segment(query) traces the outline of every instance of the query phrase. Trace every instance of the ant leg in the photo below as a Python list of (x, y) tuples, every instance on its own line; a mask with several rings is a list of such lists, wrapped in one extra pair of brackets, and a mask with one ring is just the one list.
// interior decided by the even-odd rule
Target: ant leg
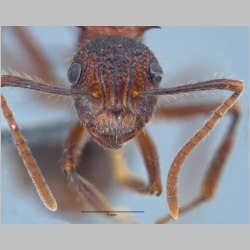
[[(80, 152), (84, 145), (87, 143), (88, 133), (84, 125), (79, 122), (77, 122), (73, 127), (66, 141), (66, 146), (62, 169), (63, 173), (65, 173), (73, 185), (74, 188), (81, 197), (88, 202), (89, 205), (97, 211), (104, 212), (108, 212), (103, 214), (109, 214), (109, 212), (115, 211), (118, 209), (113, 208), (96, 187), (89, 182), (84, 178), (76, 173), (76, 162)], [(113, 218), (124, 222), (131, 223), (136, 223), (129, 215), (125, 214), (119, 213), (119, 215)]]
[(68, 174), (75, 171), (76, 169), (77, 157), (78, 157), (80, 153), (82, 148), (83, 148), (87, 141), (88, 134), (86, 129), (82, 123), (78, 122), (72, 127), (72, 128), (69, 135), (68, 136), (66, 142), (66, 146), (64, 158), (62, 168), (63, 173)]
[(123, 154), (123, 148), (117, 150), (108, 152), (111, 160), (111, 164), (113, 169), (113, 173), (114, 177), (118, 183), (125, 187), (135, 191), (142, 194), (148, 194), (150, 191), (148, 185), (144, 182), (138, 178), (133, 176), (130, 172), (128, 168), (124, 158), (122, 154)]
[(151, 139), (144, 129), (136, 138), (137, 143), (140, 150), (144, 159), (147, 170), (149, 177), (149, 185), (137, 178), (132, 175), (129, 171), (127, 167), (124, 159), (122, 156), (122, 149), (114, 151), (109, 152), (111, 158), (113, 169), (114, 176), (117, 181), (122, 185), (126, 187), (142, 194), (146, 194), (153, 193), (157, 195), (157, 196), (161, 194), (162, 190), (160, 179), (160, 173), (159, 169), (158, 156), (154, 145)]
[(67, 176), (73, 184), (76, 191), (85, 199), (89, 202), (89, 204), (97, 210), (108, 210), (106, 211), (112, 210), (110, 205), (108, 203), (97, 190), (95, 187), (82, 177), (76, 173), (76, 162), (81, 150), (87, 141), (88, 135), (87, 131), (83, 124), (77, 122), (72, 128), (68, 137), (66, 141), (66, 145), (65, 154), (62, 167), (62, 172), (67, 175)]
[[(32, 68), (34, 75), (41, 76), (43, 76), (43, 80), (47, 82), (52, 82), (56, 85), (57, 82), (58, 84), (58, 79), (53, 72), (49, 62), (39, 48), (37, 43), (27, 27), (22, 27), (10, 26), (9, 29), (13, 32), (27, 57), (32, 61)], [(6, 49), (8, 49), (8, 46), (6, 46)], [(21, 64), (24, 62), (18, 62)]]
[[(192, 105), (186, 106), (188, 105), (182, 106), (169, 106), (171, 107), (166, 106), (158, 107), (155, 111), (154, 115), (154, 119), (158, 120), (173, 119), (182, 119), (189, 118), (193, 116), (204, 115), (209, 114), (215, 110), (220, 104), (221, 103), (212, 103), (208, 104)], [(236, 104), (228, 110), (228, 114), (229, 113), (233, 115), (237, 115), (239, 113), (239, 109), (237, 104)]]
[(149, 178), (149, 185), (150, 193), (152, 193), (158, 196), (160, 195), (162, 191), (162, 187), (160, 179), (160, 173), (159, 166), (158, 157), (155, 146), (154, 146), (153, 142), (148, 134), (145, 129), (136, 137), (136, 139), (137, 143), (143, 157), (145, 163)]
[[(225, 162), (232, 146), (237, 122), (239, 118), (239, 109), (237, 105), (235, 105), (227, 112), (233, 116), (231, 125), (226, 134), (223, 141), (216, 152), (212, 160), (204, 177), (201, 187), (199, 195), (192, 201), (179, 209), (179, 214), (182, 214), (190, 210), (194, 207), (207, 200), (211, 199), (216, 189), (217, 184)], [(203, 114), (209, 112), (213, 111), (219, 105), (215, 104), (211, 104), (207, 105), (192, 106), (180, 107), (171, 107), (169, 108), (165, 107), (157, 112), (155, 117), (162, 119), (164, 116), (170, 118), (181, 118), (186, 117)], [(159, 224), (165, 223), (172, 219), (172, 215), (169, 214), (162, 217), (155, 222)], [(180, 114), (180, 117), (176, 114)]]
[[(208, 104), (190, 105), (170, 106), (161, 106), (156, 109), (154, 113), (154, 119), (160, 120), (169, 119), (182, 119), (189, 118), (193, 116), (204, 115), (208, 114), (215, 110), (220, 104), (221, 103), (210, 103)], [(229, 111), (230, 112), (231, 108)]]
[(14, 118), (12, 112), (8, 106), (5, 98), (1, 94), (1, 103), (2, 111), (7, 121), (14, 140), (17, 147), (30, 176), (42, 201), (47, 208), (53, 211), (57, 211), (57, 204), (45, 180), (40, 171), (39, 167), (38, 167), (36, 162), (31, 153), (29, 148), (25, 142), (25, 139), (21, 133), (19, 127)]

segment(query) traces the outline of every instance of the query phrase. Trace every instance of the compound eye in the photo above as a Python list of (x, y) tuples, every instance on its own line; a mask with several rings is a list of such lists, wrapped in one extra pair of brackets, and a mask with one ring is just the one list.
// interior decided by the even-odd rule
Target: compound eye
[(158, 62), (151, 62), (149, 65), (149, 70), (150, 76), (154, 84), (156, 85), (160, 83), (163, 77), (163, 71), (161, 67)]
[(73, 85), (77, 84), (80, 78), (82, 71), (82, 65), (79, 63), (73, 63), (70, 67), (67, 74), (69, 82)]

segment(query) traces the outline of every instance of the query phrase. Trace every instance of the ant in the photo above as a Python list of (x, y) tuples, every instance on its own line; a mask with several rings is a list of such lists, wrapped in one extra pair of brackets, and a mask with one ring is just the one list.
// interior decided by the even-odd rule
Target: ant
[[(152, 67), (154, 71), (151, 72), (152, 75), (156, 75), (156, 77), (160, 76), (162, 73), (162, 72), (158, 65), (156, 64), (155, 63)], [(73, 67), (71, 71), (69, 71), (68, 75), (69, 79), (71, 79), (73, 83), (72, 82), (73, 86), (75, 82), (74, 80), (74, 76), (72, 79), (72, 73), (70, 72), (73, 72), (73, 77), (76, 71), (77, 73), (77, 68), (75, 70), (75, 66), (71, 66)], [(102, 94), (99, 90), (94, 90), (93, 93), (94, 96), (92, 97), (96, 97), (98, 99), (97, 97)], [(134, 96), (135, 99), (137, 97), (138, 91), (136, 91), (131, 93), (131, 100)], [(119, 108), (115, 107), (117, 109), (112, 111), (114, 113), (121, 113), (124, 111), (120, 110), (116, 110)], [(115, 143), (118, 141), (114, 140), (113, 141), (114, 145), (112, 145), (111, 146), (118, 147), (120, 146)], [(157, 195), (159, 192), (160, 191), (156, 189), (154, 189), (153, 193), (155, 192)], [(186, 87), (189, 85), (184, 85), (183, 87), (186, 91)], [(151, 81), (153, 81), (153, 76), (149, 76), (151, 77)], [(124, 128), (125, 130), (127, 129), (128, 131), (126, 132), (130, 132), (128, 128)], [(83, 67), (79, 70), (82, 72), (83, 71)], [(109, 140), (104, 141), (107, 143), (111, 141)], [(108, 147), (111, 145), (107, 145), (107, 144), (104, 146)], [(70, 176), (70, 178), (75, 178), (74, 176)], [(93, 133), (93, 137), (94, 136), (97, 134)], [(143, 141), (147, 138), (143, 138), (142, 142)], [(176, 217), (177, 216), (172, 213), (174, 217), (175, 216)], [(101, 144), (103, 144), (102, 140), (100, 143)], [(77, 61), (75, 65), (77, 65), (78, 62)], [(194, 86), (194, 84), (193, 84), (189, 86)], [(209, 110), (209, 112), (212, 112), (212, 110)], [(89, 132), (91, 133), (92, 131), (90, 130)], [(155, 92), (154, 92), (155, 94), (157, 93)], [(136, 129), (139, 130), (139, 128)], [(95, 139), (98, 140), (98, 138)], [(183, 153), (184, 152), (180, 153), (183, 154)], [(76, 181), (75, 181), (73, 182), (78, 182)], [(159, 189), (159, 184), (158, 187)], [(143, 136), (142, 134), (141, 136)], [(122, 142), (123, 144), (123, 141)], [(146, 191), (147, 193), (147, 190)]]

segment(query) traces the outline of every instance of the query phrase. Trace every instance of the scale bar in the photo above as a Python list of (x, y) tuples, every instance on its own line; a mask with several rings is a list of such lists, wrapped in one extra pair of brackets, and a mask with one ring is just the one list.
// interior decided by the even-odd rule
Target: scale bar
[(144, 211), (81, 211), (81, 213), (144, 213)]

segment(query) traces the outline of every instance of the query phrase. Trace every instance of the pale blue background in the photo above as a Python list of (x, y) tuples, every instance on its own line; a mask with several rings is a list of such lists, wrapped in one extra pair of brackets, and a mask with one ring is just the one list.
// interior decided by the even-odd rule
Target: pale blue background
[[(145, 42), (155, 53), (159, 59), (165, 74), (163, 82), (164, 86), (172, 86), (185, 83), (194, 78), (200, 81), (204, 75), (211, 78), (215, 72), (219, 75), (223, 73), (228, 77), (232, 75), (237, 79), (244, 80), (244, 92), (239, 102), (242, 114), (239, 124), (234, 147), (229, 157), (215, 196), (212, 200), (181, 217), (175, 223), (249, 223), (249, 217), (249, 115), (249, 79), (248, 72), (249, 38), (248, 27), (164, 27), (160, 29), (151, 30), (146, 33)], [(18, 176), (13, 176), (15, 165), (9, 152), (10, 143), (6, 142), (2, 147), (2, 223), (88, 223), (97, 222), (110, 223), (109, 220), (81, 217), (78, 212), (72, 213), (65, 208), (60, 207), (57, 212), (50, 212), (44, 208), (35, 192), (34, 188), (28, 183), (26, 188), (20, 188), (18, 181)], [(11, 90), (7, 89), (3, 91), (16, 115), (17, 120), (22, 128), (33, 128), (39, 125), (45, 127), (49, 124), (69, 122), (76, 116), (69, 113), (72, 108), (62, 104), (61, 110), (47, 104), (35, 103), (26, 91)], [(203, 125), (206, 118), (202, 117), (201, 119), (193, 119), (186, 122), (182, 121), (164, 123), (150, 124), (149, 129), (158, 148), (163, 185), (165, 187), (167, 172), (173, 158), (179, 149), (194, 132)], [(228, 127), (230, 120), (229, 116), (224, 118), (210, 135), (193, 153), (188, 159), (181, 172), (179, 184), (180, 204), (184, 204), (198, 193), (197, 189), (208, 162), (221, 136)], [(76, 43), (75, 38), (78, 29), (71, 27), (40, 27), (31, 29), (35, 37), (51, 60), (51, 66), (60, 76), (62, 83), (67, 83), (65, 60), (74, 49)], [(167, 212), (166, 198), (164, 192), (159, 198), (153, 197), (141, 196), (128, 191), (121, 190), (113, 191), (114, 195), (110, 198), (112, 205), (132, 210), (144, 210), (145, 214), (135, 214), (135, 218), (141, 223), (150, 223)], [(142, 178), (146, 176), (142, 161), (137, 151), (135, 152), (133, 142), (127, 153), (129, 165), (133, 167), (133, 171)], [(24, 56), (22, 51), (14, 51), (18, 48), (17, 39), (6, 30), (2, 30), (2, 42), (11, 47), (12, 51), (20, 58)], [(219, 91), (213, 94), (209, 92), (205, 95), (199, 94), (198, 98), (192, 97), (197, 102), (212, 98), (223, 99), (231, 93)], [(23, 68), (16, 68), (15, 63), (9, 60), (7, 64), (2, 60), (2, 69), (6, 70), (10, 68), (22, 72), (28, 73), (26, 66), (27, 59), (23, 58)], [(176, 96), (177, 100), (172, 97), (166, 97), (171, 104), (180, 103), (186, 103), (190, 98), (184, 101)], [(2, 132), (6, 130), (6, 121), (2, 119)], [(56, 167), (60, 176), (60, 161)], [(165, 99), (164, 103), (169, 104)]]

